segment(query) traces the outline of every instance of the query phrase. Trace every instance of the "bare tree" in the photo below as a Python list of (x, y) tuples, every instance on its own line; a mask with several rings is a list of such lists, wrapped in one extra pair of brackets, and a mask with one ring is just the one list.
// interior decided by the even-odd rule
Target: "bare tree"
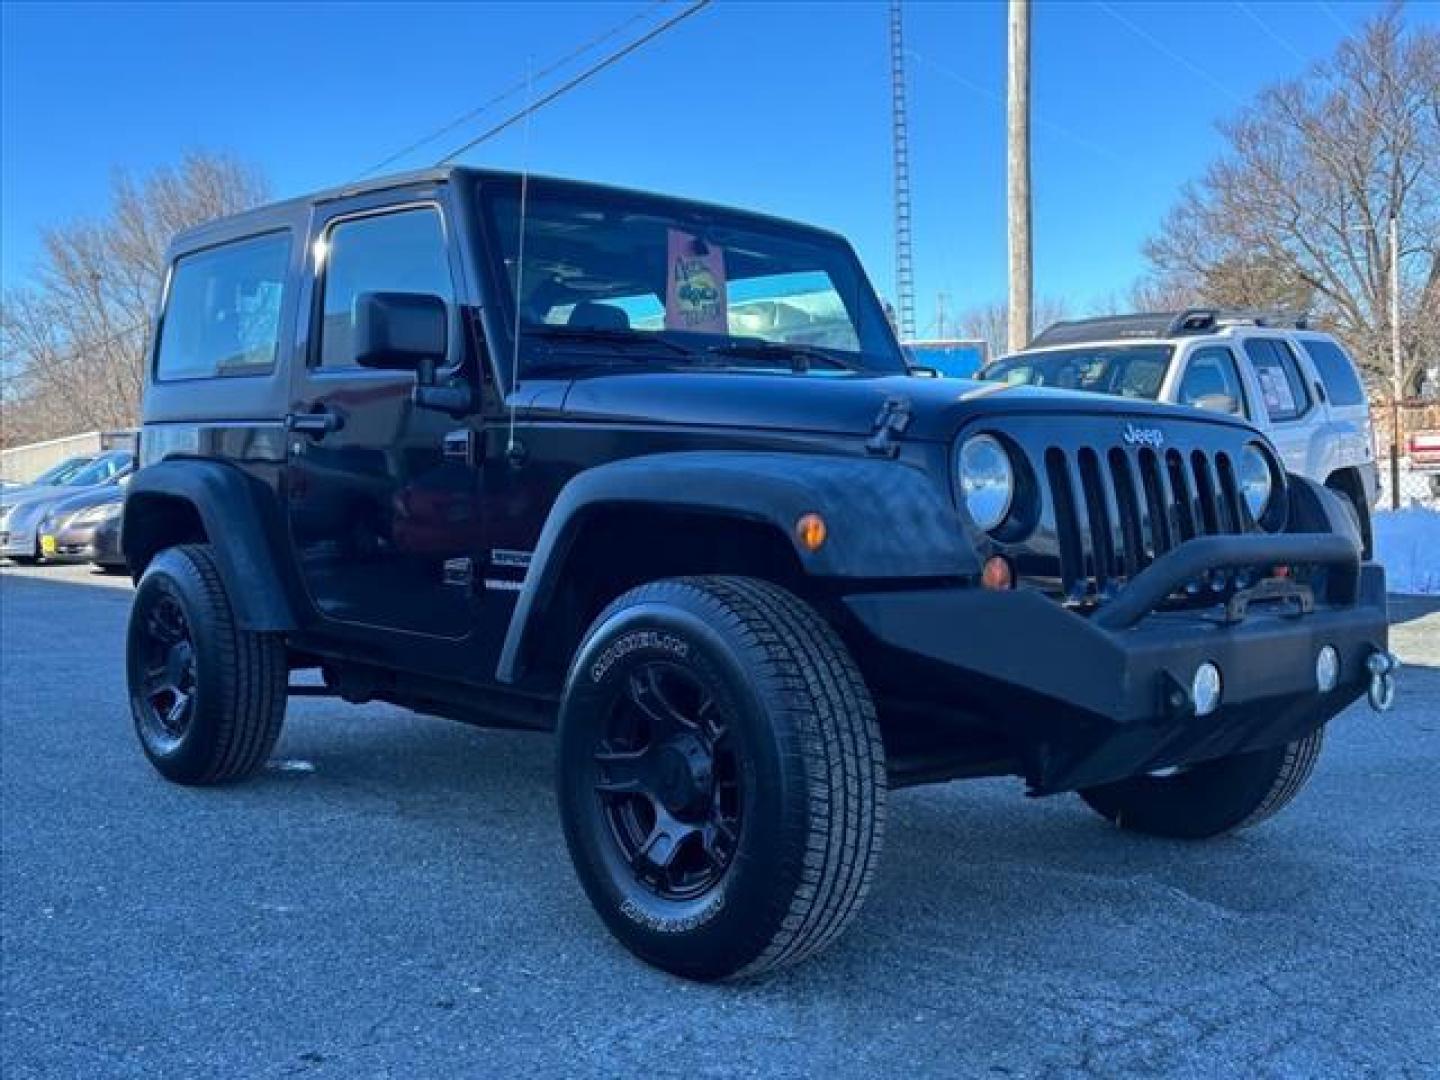
[(1440, 352), (1440, 31), (1406, 26), (1398, 3), (1370, 21), (1332, 56), (1295, 80), (1268, 89), (1222, 129), (1228, 147), (1198, 183), (1188, 185), (1145, 251), (1153, 271), (1146, 287), (1157, 295), (1228, 306), (1308, 308), (1341, 335), (1364, 365), (1379, 374), (1391, 371), (1389, 339), (1390, 257), (1385, 238), (1392, 214), (1401, 222), (1401, 335), (1407, 391)]
[(174, 233), (198, 223), (248, 208), (267, 198), (267, 184), (254, 168), (224, 154), (192, 151), (177, 163), (140, 178), (119, 170), (112, 177), (110, 204), (103, 216), (53, 226), (42, 233), (42, 255), (30, 286), (6, 291), (0, 309), (0, 369), (3, 373), (4, 426), (0, 436), (7, 445), (87, 430), (123, 427), (135, 423), (143, 377), (143, 353), (165, 268), (165, 249)]
[[(1009, 307), (1005, 301), (994, 301), (973, 307), (962, 313), (959, 320), (963, 336), (985, 340), (989, 345), (991, 355), (1001, 355), (1009, 351)], [(1044, 329), (1053, 323), (1069, 316), (1069, 305), (1063, 300), (1052, 297), (1041, 297), (1034, 304), (1032, 311), (1033, 323), (1037, 332)]]

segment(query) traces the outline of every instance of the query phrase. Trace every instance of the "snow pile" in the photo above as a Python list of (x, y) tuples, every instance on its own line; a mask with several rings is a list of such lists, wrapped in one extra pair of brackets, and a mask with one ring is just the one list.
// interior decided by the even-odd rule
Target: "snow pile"
[(1391, 592), (1440, 594), (1440, 511), (1418, 507), (1410, 507), (1399, 510), (1375, 512), (1372, 519), (1376, 561), (1382, 563), (1386, 570), (1388, 587)]

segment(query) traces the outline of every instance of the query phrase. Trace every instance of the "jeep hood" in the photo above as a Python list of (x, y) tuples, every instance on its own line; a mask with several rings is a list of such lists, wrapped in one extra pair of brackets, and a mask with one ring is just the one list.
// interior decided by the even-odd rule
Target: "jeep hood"
[(1246, 425), (1229, 417), (1145, 401), (1090, 393), (952, 379), (844, 374), (839, 373), (731, 372), (611, 372), (578, 378), (569, 387), (563, 405), (567, 418), (600, 423), (647, 424), (869, 436), (888, 399), (905, 399), (911, 416), (905, 440), (947, 441), (970, 419), (1016, 413), (1114, 416), (1118, 422), (1142, 419), (1165, 423), (1211, 423), (1231, 427)]

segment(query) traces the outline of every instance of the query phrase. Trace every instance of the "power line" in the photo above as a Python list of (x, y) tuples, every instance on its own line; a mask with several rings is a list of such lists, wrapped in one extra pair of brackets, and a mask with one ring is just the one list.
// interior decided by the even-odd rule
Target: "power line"
[(1241, 0), (1233, 0), (1234, 5), (1268, 36), (1303, 65), (1309, 66), (1310, 60), (1305, 56), (1290, 42), (1263, 21), (1257, 13)]
[[(1067, 139), (1077, 146), (1118, 165), (1131, 165), (1133, 161), (1077, 133), (1071, 129), (1046, 118), (1038, 113), (1033, 113), (1033, 121), (1039, 127), (1045, 128)], [(905, 53), (922, 65), (968, 89), (977, 95), (997, 104), (1005, 104), (1004, 96), (974, 81), (908, 46)]]
[(650, 4), (554, 61), (535, 74), (519, 80), (482, 103), (393, 153), (360, 173), (355, 179), (361, 179), (381, 170), (441, 137), (483, 115), (504, 101), (522, 92), (528, 94), (535, 81), (542, 81), (575, 60), (615, 37), (638, 22), (645, 20), (657, 9), (666, 5), (671, 0), (654, 0)]
[(1104, 10), (1114, 18), (1148, 43), (1156, 50), (1187, 69), (1235, 103), (1242, 106), (1246, 104), (1235, 92), (1204, 69), (1122, 14), (1113, 6), (1105, 0), (1095, 0), (1097, 6)]
[(437, 166), (449, 163), (457, 157), (509, 128), (588, 80), (709, 5), (713, 0), (697, 0), (691, 6), (666, 20), (622, 48), (608, 55), (552, 91), (501, 122), (442, 157), (436, 162)]

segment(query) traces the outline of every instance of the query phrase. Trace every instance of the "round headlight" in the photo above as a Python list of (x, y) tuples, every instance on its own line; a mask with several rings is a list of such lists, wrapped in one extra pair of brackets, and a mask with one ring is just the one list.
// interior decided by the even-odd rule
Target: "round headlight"
[(1269, 505), (1273, 490), (1273, 478), (1269, 463), (1264, 453), (1254, 444), (1246, 446), (1240, 457), (1238, 483), (1252, 518), (1259, 522)]
[(966, 440), (961, 447), (958, 466), (961, 495), (967, 512), (979, 529), (992, 531), (1004, 521), (1011, 507), (1015, 489), (1014, 472), (1008, 453), (998, 440), (988, 435), (977, 435)]

